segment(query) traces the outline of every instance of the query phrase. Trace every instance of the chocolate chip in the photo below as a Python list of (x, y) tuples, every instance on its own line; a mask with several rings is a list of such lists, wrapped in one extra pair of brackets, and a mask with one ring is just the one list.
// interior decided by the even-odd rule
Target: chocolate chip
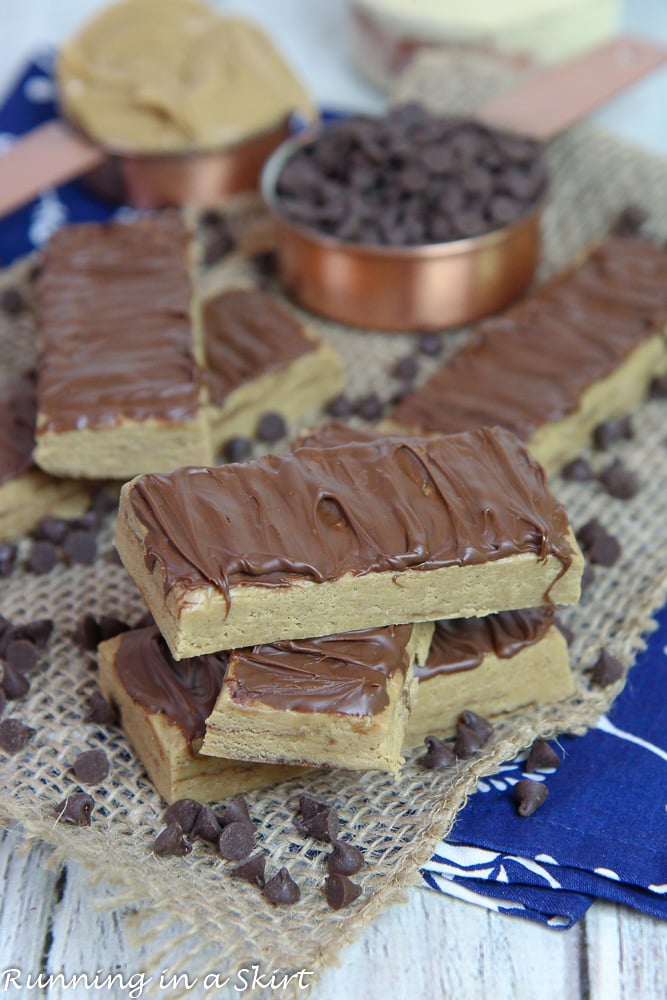
[(426, 754), (419, 760), (422, 766), (428, 769), (437, 769), (449, 766), (456, 762), (456, 755), (449, 744), (441, 740), (434, 736), (427, 736), (424, 740), (427, 750)]
[(333, 850), (327, 859), (327, 867), (330, 874), (352, 875), (358, 873), (364, 865), (364, 857), (362, 851), (356, 846), (340, 840), (337, 840), (332, 842)]
[(85, 717), (86, 721), (103, 725), (118, 723), (118, 714), (114, 706), (108, 703), (100, 691), (96, 691), (88, 698), (88, 708)]
[(95, 533), (90, 530), (78, 529), (70, 532), (67, 536), (63, 544), (63, 550), (69, 562), (84, 565), (90, 565), (95, 561), (97, 554), (97, 541)]
[(11, 575), (15, 567), (18, 549), (16, 545), (6, 542), (0, 542), (0, 578), (6, 578)]
[(273, 443), (285, 437), (287, 433), (287, 427), (284, 419), (279, 413), (273, 412), (267, 412), (260, 417), (256, 430), (257, 437), (262, 441), (268, 443)]
[(352, 414), (353, 410), (352, 404), (348, 397), (344, 394), (339, 395), (330, 400), (325, 409), (328, 414), (335, 418), (339, 418), (346, 417)]
[(155, 840), (153, 847), (153, 853), (159, 857), (169, 857), (173, 856), (180, 857), (188, 855), (192, 850), (192, 845), (184, 838), (182, 829), (178, 822), (170, 822), (158, 835)]
[(461, 715), (457, 724), (457, 733), (453, 751), (457, 758), (466, 758), (475, 754), (487, 744), (493, 732), (491, 725), (484, 719), (472, 711), (465, 711)]
[(113, 616), (105, 615), (100, 615), (97, 621), (97, 625), (99, 633), (99, 642), (105, 641), (131, 630), (128, 623)]
[(0, 296), (0, 308), (6, 315), (14, 317), (19, 315), (26, 309), (26, 303), (23, 295), (19, 289), (12, 286), (4, 288)]
[(12, 640), (26, 639), (34, 644), (40, 649), (45, 647), (53, 631), (54, 623), (52, 619), (46, 618), (44, 619), (37, 619), (22, 625), (12, 626), (10, 636)]
[(425, 355), (432, 357), (437, 356), (442, 351), (442, 341), (439, 335), (432, 333), (426, 333), (421, 336), (418, 345), (418, 350)]
[(379, 419), (382, 415), (383, 409), (383, 405), (377, 393), (373, 392), (357, 400), (354, 405), (354, 412), (364, 420), (371, 422)]
[(667, 399), (667, 373), (653, 378), (650, 384), (649, 395), (651, 399)]
[(611, 227), (610, 232), (614, 235), (625, 237), (634, 237), (639, 235), (644, 224), (648, 219), (648, 214), (644, 209), (637, 205), (628, 205), (618, 214)]
[(211, 807), (207, 805), (202, 805), (198, 812), (193, 826), (190, 833), (191, 839), (201, 839), (211, 843), (217, 844), (219, 840), (221, 832), (221, 828)]
[(586, 591), (594, 581), (595, 577), (595, 569), (591, 562), (585, 561), (584, 567), (581, 579), (581, 586), (582, 592)]
[(362, 891), (361, 887), (353, 882), (346, 876), (342, 874), (335, 873), (327, 876), (325, 880), (325, 895), (327, 903), (331, 909), (338, 910), (348, 906), (353, 902), (361, 895)]
[(528, 757), (524, 766), (525, 771), (530, 772), (543, 769), (560, 767), (561, 759), (556, 752), (546, 740), (539, 738), (533, 743)]
[(609, 495), (622, 500), (632, 499), (639, 491), (640, 487), (637, 477), (622, 463), (620, 459), (616, 459), (599, 473), (598, 479)]
[(83, 515), (69, 520), (69, 532), (81, 530), (96, 533), (100, 524), (100, 516), (97, 511), (93, 509), (89, 509)]
[(33, 572), (40, 575), (48, 573), (54, 568), (58, 561), (58, 553), (56, 547), (51, 543), (45, 540), (38, 540), (32, 545), (28, 556), (27, 564), (29, 569)]
[(252, 825), (252, 822), (246, 801), (242, 796), (235, 796), (227, 805), (221, 814), (217, 817), (220, 825), (224, 827), (234, 822), (245, 822)]
[(567, 626), (559, 622), (557, 624), (558, 629), (565, 639), (568, 646), (570, 646), (574, 640), (575, 636), (573, 630)]
[(14, 754), (20, 752), (23, 748), (28, 740), (35, 734), (36, 730), (14, 718), (8, 718), (0, 722), (0, 748), (9, 754)]
[(301, 893), (299, 887), (289, 874), (288, 870), (283, 867), (279, 871), (274, 877), (265, 883), (263, 891), (263, 895), (268, 901), (274, 905), (291, 905), (295, 903), (300, 899)]
[(4, 653), (6, 663), (18, 671), (23, 672), (28, 671), (34, 668), (38, 662), (39, 656), (38, 650), (34, 644), (26, 639), (14, 639), (7, 644)]
[(95, 492), (93, 497), (91, 506), (93, 511), (99, 516), (103, 516), (116, 511), (118, 506), (118, 501), (106, 488), (102, 487)]
[(231, 873), (233, 876), (241, 878), (261, 889), (265, 887), (265, 857), (262, 852), (258, 852), (250, 857), (247, 861), (233, 869)]
[(568, 481), (576, 481), (580, 482), (592, 479), (594, 474), (589, 462), (582, 457), (578, 457), (564, 467), (562, 471), (563, 478)]
[(10, 663), (6, 662), (4, 666), (4, 670), (1, 685), (5, 693), (7, 700), (17, 700), (22, 698), (27, 694), (30, 689), (30, 682), (24, 674), (14, 668)]
[(392, 373), (395, 377), (409, 381), (417, 376), (419, 369), (419, 363), (413, 356), (409, 355), (398, 360), (394, 365), (392, 369)]
[(199, 802), (188, 798), (184, 798), (178, 800), (171, 804), (167, 810), (165, 817), (167, 824), (178, 823), (185, 835), (189, 836), (193, 829), (202, 806)]
[(326, 807), (307, 817), (303, 814), (295, 820), (295, 826), (302, 834), (324, 842), (332, 842), (337, 839), (339, 824), (338, 815), (335, 809)]
[(239, 435), (231, 438), (224, 444), (223, 455), (226, 461), (232, 463), (238, 463), (247, 460), (252, 454), (253, 446), (252, 442), (249, 438)]
[(239, 861), (248, 856), (252, 851), (255, 844), (255, 837), (254, 828), (246, 821), (231, 822), (223, 828), (220, 834), (218, 844), (220, 853), (225, 860)]
[(94, 799), (88, 793), (82, 792), (78, 792), (72, 794), (56, 806), (54, 812), (57, 818), (57, 822), (62, 822), (67, 824), (81, 827), (91, 825), (91, 816), (94, 806)]
[(515, 785), (513, 790), (514, 798), (517, 804), (517, 811), (520, 816), (524, 817), (528, 817), (534, 813), (544, 802), (548, 795), (548, 790), (545, 784), (531, 779), (522, 779)]
[(82, 784), (93, 785), (99, 785), (106, 779), (109, 773), (109, 762), (103, 750), (99, 749), (93, 749), (80, 753), (73, 764), (73, 771), (78, 782)]
[(603, 422), (596, 427), (593, 432), (593, 442), (597, 448), (603, 450), (607, 448), (612, 444), (620, 440), (631, 440), (634, 436), (634, 431), (630, 417), (615, 419), (610, 419)]
[(211, 230), (206, 236), (204, 244), (203, 259), (204, 266), (210, 266), (223, 258), (231, 252), (234, 248), (234, 241), (226, 226), (220, 226)]
[(70, 528), (69, 522), (62, 518), (51, 515), (45, 515), (39, 522), (37, 526), (32, 533), (33, 538), (37, 540), (44, 540), (57, 545), (61, 544)]
[(603, 648), (600, 652), (598, 658), (594, 664), (591, 676), (591, 683), (596, 686), (603, 688), (615, 683), (623, 677), (624, 673), (624, 669), (621, 662), (610, 654)]
[(616, 538), (605, 530), (596, 518), (592, 518), (577, 532), (576, 537), (588, 559), (592, 563), (608, 567), (613, 566), (621, 555), (621, 547)]
[(329, 804), (302, 793), (299, 797), (298, 813), (305, 819), (309, 819), (318, 813), (331, 808)]
[(7, 699), (3, 688), (0, 685), (0, 716), (3, 713), (7, 703)]
[(146, 611), (138, 620), (133, 627), (135, 629), (141, 629), (151, 627), (155, 624), (153, 616), (150, 611)]
[(76, 643), (83, 651), (90, 652), (95, 652), (101, 640), (99, 626), (96, 618), (91, 613), (86, 613), (79, 622), (73, 634), (73, 638)]

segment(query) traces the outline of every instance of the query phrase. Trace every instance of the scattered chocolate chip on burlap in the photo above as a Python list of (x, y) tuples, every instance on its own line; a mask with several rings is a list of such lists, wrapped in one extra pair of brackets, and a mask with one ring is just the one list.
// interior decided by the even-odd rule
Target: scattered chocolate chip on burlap
[(325, 408), (327, 414), (332, 417), (337, 418), (342, 418), (350, 416), (353, 412), (353, 405), (349, 398), (346, 394), (341, 393), (329, 401)]
[(572, 481), (581, 482), (591, 480), (594, 476), (592, 468), (589, 462), (584, 457), (578, 457), (569, 463), (563, 468), (562, 473), (563, 478), (568, 481)]
[(63, 543), (63, 551), (69, 563), (84, 565), (92, 565), (96, 559), (97, 553), (97, 540), (95, 531), (81, 528), (69, 532), (66, 537)]
[(544, 802), (548, 795), (548, 790), (545, 784), (531, 779), (522, 779), (515, 785), (513, 790), (514, 798), (517, 804), (517, 811), (520, 816), (525, 817), (531, 816)]
[(596, 518), (591, 518), (576, 532), (576, 536), (588, 560), (592, 563), (608, 567), (614, 566), (621, 554), (621, 546), (617, 539), (604, 528)]
[(287, 869), (283, 866), (276, 875), (265, 883), (263, 890), (263, 895), (268, 901), (274, 905), (291, 905), (295, 903), (299, 900), (301, 895), (300, 888), (291, 877)]
[(82, 827), (91, 825), (91, 817), (94, 806), (94, 799), (88, 793), (82, 792), (78, 792), (70, 795), (55, 807), (54, 812), (56, 816), (57, 822), (61, 822), (71, 825)]
[(438, 334), (432, 333), (424, 333), (419, 339), (417, 347), (418, 351), (423, 354), (430, 357), (434, 357), (441, 353), (442, 349), (442, 339)]
[(0, 542), (0, 578), (6, 578), (10, 576), (15, 568), (18, 550), (17, 546), (8, 542)]
[(36, 540), (42, 540), (50, 542), (55, 545), (60, 545), (64, 540), (70, 528), (70, 523), (65, 519), (51, 515), (46, 515), (41, 519), (32, 533), (32, 537)]
[(27, 567), (34, 573), (38, 575), (43, 575), (50, 572), (54, 568), (58, 562), (58, 552), (56, 546), (52, 543), (45, 540), (34, 541), (29, 552), (27, 562)]
[(184, 838), (182, 829), (177, 822), (170, 822), (158, 835), (155, 840), (153, 847), (153, 853), (159, 857), (182, 857), (190, 854), (193, 848), (191, 844)]
[(109, 762), (107, 757), (103, 750), (99, 749), (91, 749), (78, 755), (73, 765), (73, 771), (79, 783), (87, 785), (99, 785), (106, 779), (109, 773)]
[(624, 676), (624, 668), (620, 660), (610, 654), (605, 648), (601, 649), (598, 657), (593, 667), (591, 675), (591, 683), (596, 686), (604, 688), (619, 681)]
[(325, 896), (327, 903), (331, 909), (338, 910), (348, 906), (352, 903), (361, 895), (362, 891), (361, 886), (353, 882), (344, 874), (335, 873), (327, 876), (325, 880)]
[(30, 689), (30, 682), (27, 677), (8, 662), (5, 662), (1, 685), (8, 700), (17, 700), (23, 698), (27, 694)]
[(221, 828), (213, 810), (209, 805), (202, 805), (197, 815), (189, 835), (192, 840), (200, 839), (216, 845), (219, 841), (221, 832)]
[(614, 443), (621, 440), (629, 440), (633, 438), (635, 433), (630, 416), (628, 416), (621, 418), (612, 418), (602, 422), (593, 430), (593, 442), (598, 449), (604, 450)]
[(383, 404), (377, 393), (373, 392), (358, 399), (353, 405), (353, 412), (362, 419), (368, 422), (372, 422), (376, 421), (382, 416), (383, 410)]
[(427, 752), (419, 761), (424, 768), (431, 769), (437, 769), (452, 766), (456, 761), (456, 755), (450, 744), (434, 736), (430, 735), (424, 738), (424, 742), (427, 748)]
[(189, 798), (184, 798), (176, 801), (170, 805), (166, 812), (165, 818), (168, 825), (178, 823), (181, 828), (183, 833), (187, 836), (191, 834), (202, 806), (199, 802)]
[(231, 799), (227, 804), (225, 808), (217, 818), (221, 827), (224, 827), (234, 822), (245, 822), (252, 825), (252, 822), (247, 804), (245, 798), (240, 795)]
[(417, 375), (419, 371), (419, 364), (416, 358), (410, 354), (401, 358), (392, 366), (391, 373), (394, 377), (407, 381), (413, 380)]
[(37, 665), (39, 658), (39, 652), (34, 643), (26, 639), (12, 639), (4, 646), (3, 655), (6, 663), (19, 672), (26, 672), (32, 669)]
[(357, 846), (341, 840), (337, 840), (332, 843), (333, 850), (327, 859), (327, 868), (330, 874), (352, 875), (358, 873), (364, 865), (364, 857), (362, 851)]
[(332, 807), (325, 805), (312, 812), (312, 804), (317, 800), (311, 800), (306, 795), (300, 798), (308, 800), (306, 806), (301, 805), (300, 809), (301, 815), (295, 819), (295, 825), (299, 832), (305, 835), (324, 842), (332, 842), (337, 839), (339, 824), (337, 811)]
[(246, 861), (232, 870), (231, 874), (236, 877), (243, 879), (261, 889), (265, 887), (265, 856), (261, 851), (252, 856)]
[(106, 701), (101, 691), (97, 690), (92, 693), (87, 701), (88, 707), (85, 716), (85, 721), (102, 725), (114, 725), (118, 723), (119, 719), (118, 713), (114, 706)]
[(649, 394), (651, 399), (667, 399), (667, 374), (653, 377), (650, 385)]
[(252, 851), (255, 845), (255, 836), (254, 827), (246, 822), (239, 821), (230, 823), (223, 828), (218, 841), (219, 852), (224, 859), (231, 861), (239, 861), (247, 857)]
[(276, 412), (266, 412), (260, 418), (257, 424), (256, 430), (256, 434), (259, 440), (268, 443), (275, 443), (287, 435), (287, 425), (282, 415)]
[(623, 501), (631, 499), (639, 492), (640, 486), (636, 475), (628, 469), (620, 459), (615, 459), (611, 464), (607, 466), (599, 473), (598, 478), (608, 494)]
[(556, 752), (546, 740), (539, 738), (533, 743), (524, 767), (525, 771), (530, 772), (543, 769), (558, 768), (561, 763), (561, 759)]
[(36, 730), (26, 724), (15, 718), (5, 718), (0, 724), (0, 748), (9, 754), (14, 754), (20, 752), (23, 748), (28, 740), (35, 734)]
[(456, 739), (454, 746), (454, 752), (457, 758), (466, 758), (480, 751), (489, 741), (494, 729), (488, 721), (472, 711), (464, 711), (460, 716), (457, 724)]

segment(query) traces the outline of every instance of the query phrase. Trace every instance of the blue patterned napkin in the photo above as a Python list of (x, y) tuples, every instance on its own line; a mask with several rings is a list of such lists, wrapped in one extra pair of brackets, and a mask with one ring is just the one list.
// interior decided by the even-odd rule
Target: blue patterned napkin
[[(659, 617), (660, 627), (631, 673), (626, 689), (609, 712), (585, 738), (562, 738), (557, 745), (565, 761), (556, 772), (538, 775), (549, 784), (549, 799), (529, 820), (517, 817), (510, 789), (522, 776), (523, 756), (501, 768), (497, 775), (480, 783), (479, 790), (458, 817), (453, 832), (422, 871), (423, 882), (434, 889), (505, 912), (537, 920), (555, 927), (568, 927), (581, 918), (596, 896), (620, 902), (660, 917), (667, 917), (667, 608)], [(55, 230), (65, 222), (99, 221), (129, 213), (129, 209), (110, 206), (90, 195), (75, 181), (44, 193), (34, 202), (0, 220), (0, 264), (5, 265), (44, 244)], [(0, 153), (22, 134), (56, 116), (51, 51), (38, 55), (18, 80), (0, 110)]]
[[(526, 774), (521, 770), (526, 754), (503, 766), (493, 778), (481, 780), (478, 791), (459, 814), (451, 833), (422, 871), (423, 881), (432, 888), (500, 911), (542, 922), (554, 927), (567, 928), (581, 918), (595, 898), (603, 898), (639, 909), (656, 917), (667, 918), (667, 607), (658, 614), (658, 628), (632, 669), (625, 688), (612, 707), (584, 737), (563, 737), (552, 745), (564, 761), (557, 770)], [(525, 777), (546, 781), (549, 792), (546, 802), (529, 819), (517, 816), (511, 787)]]

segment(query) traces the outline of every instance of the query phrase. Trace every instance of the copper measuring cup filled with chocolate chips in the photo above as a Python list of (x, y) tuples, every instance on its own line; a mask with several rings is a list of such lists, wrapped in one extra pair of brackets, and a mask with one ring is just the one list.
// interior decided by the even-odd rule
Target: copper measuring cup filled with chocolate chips
[(262, 193), (275, 223), (279, 275), (289, 295), (311, 311), (344, 324), (388, 331), (426, 331), (460, 326), (496, 312), (518, 297), (533, 280), (539, 258), (541, 217), (548, 195), (548, 173), (541, 146), (624, 88), (667, 60), (667, 49), (639, 40), (623, 38), (533, 77), (477, 110), (474, 119), (435, 116), (418, 105), (400, 105), (383, 118), (347, 118), (288, 140), (272, 155), (262, 175)]

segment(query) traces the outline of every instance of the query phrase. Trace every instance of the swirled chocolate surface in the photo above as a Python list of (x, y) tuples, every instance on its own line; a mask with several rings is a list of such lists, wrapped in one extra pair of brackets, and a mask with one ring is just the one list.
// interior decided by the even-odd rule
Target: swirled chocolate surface
[(119, 680), (131, 698), (151, 714), (163, 714), (180, 728), (188, 742), (204, 736), (206, 721), (212, 711), (221, 689), (227, 665), (227, 653), (211, 654), (174, 661), (164, 640), (155, 626), (123, 633), (118, 645), (114, 663)]
[(258, 702), (277, 710), (367, 716), (379, 713), (390, 703), (386, 683), (399, 670), (405, 674), (409, 665), (406, 650), (412, 631), (411, 625), (368, 629), (356, 632), (296, 641), (284, 641), (233, 651), (230, 656), (226, 690), (235, 702), (248, 706)]
[(470, 433), (429, 440), (390, 438), (332, 448), (302, 448), (289, 455), (267, 456), (254, 462), (215, 468), (185, 468), (168, 475), (148, 474), (138, 478), (123, 492), (122, 505), (129, 505), (146, 530), (143, 542), (146, 566), (150, 573), (159, 562), (167, 586), (190, 590), (216, 585), (230, 603), (230, 588), (239, 585), (284, 586), (300, 578), (317, 583), (382, 571), (425, 570), (497, 560), (520, 553), (531, 553), (541, 560), (553, 554), (567, 571), (573, 556), (566, 537), (568, 522), (564, 509), (548, 492), (543, 470), (514, 436), (503, 429), (483, 429)]
[(415, 665), (415, 675), (421, 681), (442, 673), (450, 673), (469, 670), (479, 666), (486, 655), (491, 654), (503, 659), (512, 657), (525, 648), (539, 641), (554, 623), (555, 611), (551, 606), (517, 611), (506, 611), (479, 618), (457, 619), (441, 621), (436, 624), (427, 662), (424, 666)]
[(583, 391), (615, 370), (637, 346), (653, 335), (667, 322), (667, 250), (640, 239), (610, 237), (579, 265), (549, 283), (499, 317), (481, 323), (473, 340), (416, 392), (405, 398), (390, 414), (390, 419), (400, 425), (429, 432), (457, 432), (491, 424), (506, 427), (526, 441), (543, 424), (554, 422), (577, 410)]
[(183, 421), (194, 418), (198, 409), (200, 377), (195, 359), (190, 311), (192, 292), (187, 260), (188, 238), (185, 226), (176, 212), (123, 223), (91, 224), (63, 227), (52, 237), (46, 249), (43, 269), (36, 284), (37, 321), (39, 342), (39, 432), (94, 428), (127, 420), (142, 421), (152, 418), (167, 421)]
[(208, 369), (205, 376), (209, 388), (211, 403), (222, 406), (228, 394), (244, 383), (271, 371), (285, 367), (292, 361), (315, 348), (317, 342), (305, 335), (301, 326), (285, 306), (268, 294), (255, 290), (236, 289), (224, 292), (207, 302), (204, 308), (204, 325), (206, 337), (206, 357)]
[(20, 475), (31, 467), (37, 407), (36, 394), (34, 378), (29, 374), (13, 376), (0, 386), (0, 485)]

